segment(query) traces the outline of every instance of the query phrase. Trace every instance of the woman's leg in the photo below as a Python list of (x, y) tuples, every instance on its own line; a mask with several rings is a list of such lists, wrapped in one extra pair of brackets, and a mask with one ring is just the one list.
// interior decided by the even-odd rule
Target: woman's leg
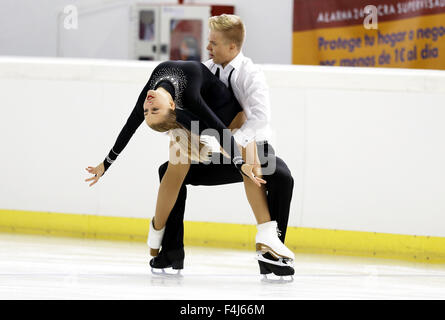
[[(187, 176), (184, 182), (181, 187), (175, 204), (167, 220), (166, 225), (164, 236), (162, 242), (162, 247), (166, 250), (183, 249), (183, 244), (184, 231), (183, 222), (186, 202), (187, 194), (187, 189), (186, 185), (187, 181)], [(159, 167), (159, 178), (161, 182), (163, 177), (164, 176), (168, 166), (168, 161)]]
[(287, 166), (281, 158), (276, 157), (276, 169), (274, 174), (270, 176), (265, 176), (268, 186), (267, 199), (272, 220), (276, 220), (277, 222), (280, 233), (279, 238), (284, 244), (288, 222), (293, 191), (294, 183), (291, 173)]
[[(264, 144), (258, 145), (258, 152), (263, 170), (263, 179), (267, 182), (265, 185), (267, 192), (267, 201), (271, 219), (277, 221), (280, 232), (279, 238), (284, 243), (285, 239), (289, 216), (294, 184), (294, 180), (288, 167), (282, 159), (276, 156), (273, 147), (266, 143)], [(270, 160), (275, 165), (269, 166)]]
[[(269, 210), (266, 191), (267, 185), (266, 187), (263, 183), (259, 188), (250, 178), (243, 175), (243, 179), (244, 185), (245, 190), (248, 201), (256, 218), (257, 224), (260, 224), (271, 221), (271, 216)], [(261, 165), (258, 155), (257, 146), (255, 142), (252, 142), (242, 149), (243, 160), (247, 163), (257, 165), (254, 169), (254, 173), (256, 177), (262, 178)]]
[[(247, 198), (249, 203), (256, 218), (257, 224), (260, 224), (271, 221), (271, 216), (269, 211), (266, 193), (266, 189), (264, 185), (258, 187), (250, 178), (243, 176), (244, 186)], [(256, 175), (260, 177), (262, 176)]]
[(176, 202), (190, 167), (190, 164), (174, 164), (168, 163), (167, 168), (162, 177), (158, 193), (156, 205), (156, 210), (155, 219), (153, 225), (156, 230), (160, 230), (164, 227), (169, 216)]

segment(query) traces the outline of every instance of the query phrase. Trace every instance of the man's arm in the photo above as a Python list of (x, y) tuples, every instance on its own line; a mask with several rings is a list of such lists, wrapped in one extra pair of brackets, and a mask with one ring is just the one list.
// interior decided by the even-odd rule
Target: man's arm
[(247, 119), (241, 127), (240, 129), (235, 132), (234, 137), (239, 144), (244, 147), (255, 139), (257, 131), (267, 129), (270, 122), (270, 104), (269, 91), (264, 74), (258, 66), (252, 65), (247, 69), (251, 70), (240, 71), (247, 73), (239, 75), (239, 81), (237, 81), (237, 86), (242, 97), (240, 102), (244, 109), (248, 109)]

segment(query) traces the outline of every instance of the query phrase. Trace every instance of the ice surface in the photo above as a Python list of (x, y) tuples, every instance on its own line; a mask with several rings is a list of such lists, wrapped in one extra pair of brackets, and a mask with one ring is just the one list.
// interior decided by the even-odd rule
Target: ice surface
[(185, 264), (182, 278), (163, 277), (152, 275), (148, 263), (148, 249), (145, 243), (118, 242), (84, 239), (50, 237), (0, 233), (0, 299), (177, 299), (184, 300), (207, 299), (229, 300), (247, 299), (260, 300), (289, 299), (445, 299), (445, 266), (439, 266), (369, 258), (322, 255), (296, 254), (294, 282), (289, 283), (270, 283), (261, 281), (254, 251), (240, 251), (225, 249), (187, 247)]

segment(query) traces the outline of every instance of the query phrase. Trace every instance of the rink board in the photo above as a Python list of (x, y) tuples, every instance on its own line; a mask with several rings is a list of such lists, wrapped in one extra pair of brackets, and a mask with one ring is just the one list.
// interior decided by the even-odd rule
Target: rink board
[[(433, 263), (445, 263), (445, 237), (435, 237), (340, 230), (288, 227), (286, 239), (286, 245), (294, 251), (300, 253), (333, 254), (340, 255), (363, 256)], [(149, 228), (149, 219), (56, 213), (12, 210), (0, 210), (0, 232), (7, 232), (96, 239), (132, 241), (146, 241)], [(185, 245), (189, 245), (254, 250), (256, 229), (254, 225), (185, 221)]]
[[(445, 176), (445, 151), (443, 147), (445, 108), (445, 72), (437, 70), (274, 65), (262, 65), (270, 90), (271, 105), (273, 109), (271, 144), (290, 169), (295, 182), (290, 212), (287, 245), (297, 252), (370, 256), (440, 263), (444, 263), (445, 215), (445, 199), (443, 195)], [(148, 218), (154, 216), (159, 184), (158, 168), (168, 157), (168, 138), (143, 125), (98, 185), (89, 188), (85, 180), (90, 177), (85, 168), (104, 160), (147, 79), (159, 62), (9, 57), (0, 57), (1, 102), (0, 135), (15, 139), (4, 139), (0, 189), (1, 199), (0, 208), (15, 210), (0, 211), (0, 231), (19, 232), (116, 240), (146, 241)], [(201, 222), (186, 222), (185, 244), (252, 249), (255, 231), (254, 220), (242, 183), (217, 186), (193, 186), (187, 190), (187, 220)], [(32, 98), (32, 108), (24, 107), (23, 93)]]

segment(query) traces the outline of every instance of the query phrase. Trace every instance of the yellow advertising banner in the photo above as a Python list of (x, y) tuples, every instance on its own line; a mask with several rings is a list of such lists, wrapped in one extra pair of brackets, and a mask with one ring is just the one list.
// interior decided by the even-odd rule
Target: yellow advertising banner
[(376, 29), (369, 29), (365, 27), (366, 14), (364, 8), (372, 3), (360, 0), (331, 0), (327, 1), (315, 0), (294, 0), (293, 63), (309, 65), (353, 66), (362, 67), (392, 67), (434, 69), (445, 69), (445, 1), (441, 0), (433, 1), (386, 1), (384, 5), (375, 2), (377, 17)]

